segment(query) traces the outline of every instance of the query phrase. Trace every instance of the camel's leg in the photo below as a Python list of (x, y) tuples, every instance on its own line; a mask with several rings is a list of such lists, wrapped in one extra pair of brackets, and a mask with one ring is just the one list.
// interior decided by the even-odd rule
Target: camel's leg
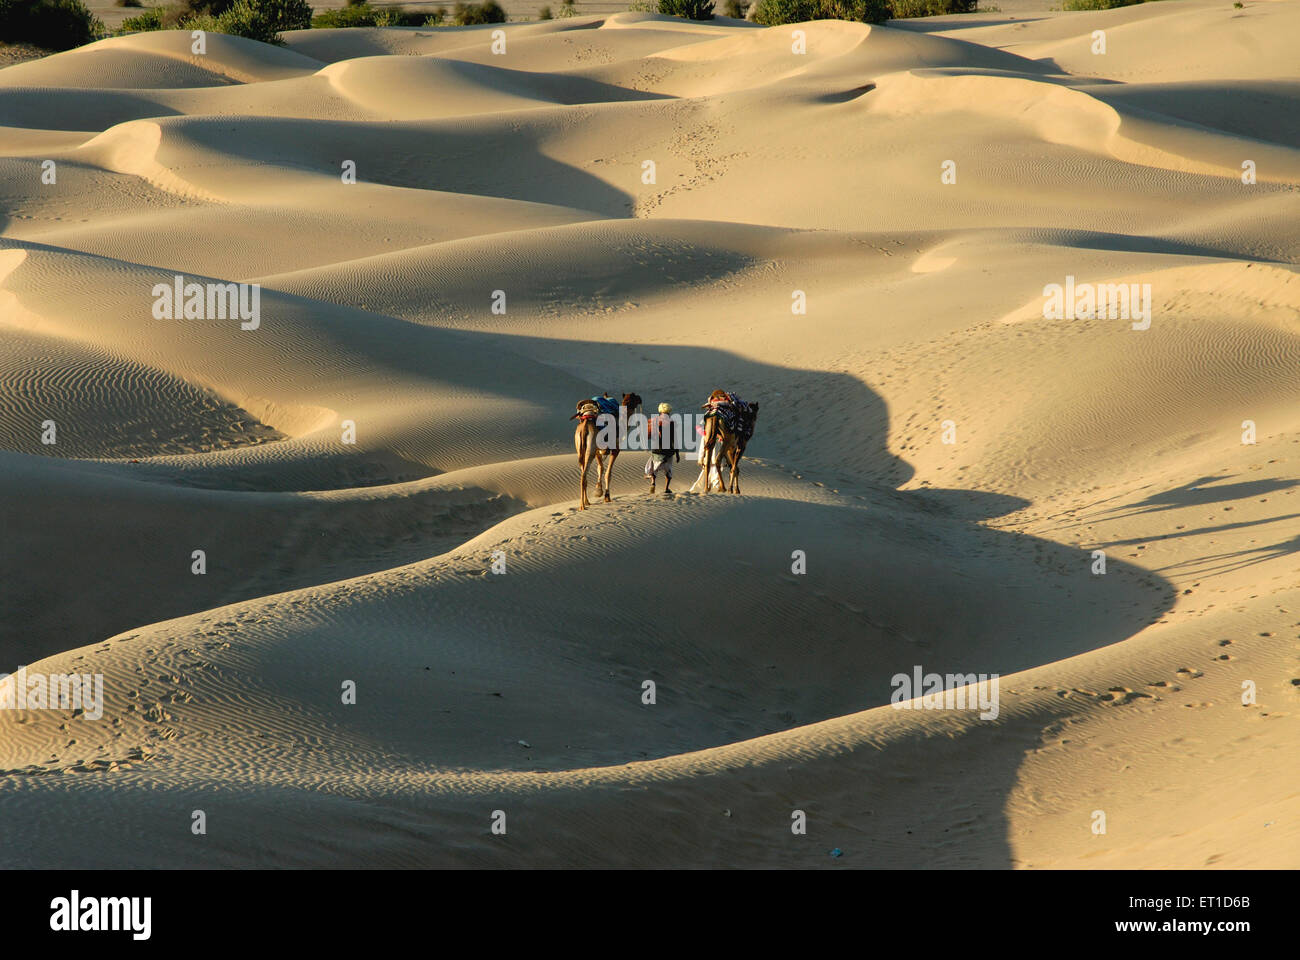
[(705, 480), (703, 493), (708, 494), (711, 490), (712, 483), (710, 475), (714, 454), (714, 444), (716, 440), (716, 417), (711, 417), (706, 420), (705, 434), (703, 440), (705, 454), (703, 467)]
[(579, 428), (575, 438), (575, 444), (577, 448), (580, 473), (580, 497), (579, 510), (585, 510), (589, 504), (587, 496), (587, 477), (590, 461), (590, 454), (588, 442), (588, 432), (585, 424)]
[(619, 452), (616, 448), (606, 451), (606, 464), (604, 465), (603, 480), (603, 500), (610, 503), (611, 499), (610, 487), (612, 480), (612, 469)]
[(727, 452), (728, 459), (730, 462), (730, 473), (729, 480), (730, 492), (740, 494), (739, 483), (739, 467), (741, 456), (736, 448), (732, 445)]
[[(718, 492), (729, 492), (729, 477), (724, 477), (722, 470), (727, 467), (730, 455), (731, 441), (728, 435), (719, 427), (715, 434), (716, 445), (711, 448), (710, 475), (716, 467), (717, 474)], [(708, 486), (712, 489), (711, 479)], [(715, 418), (711, 423), (717, 423)]]

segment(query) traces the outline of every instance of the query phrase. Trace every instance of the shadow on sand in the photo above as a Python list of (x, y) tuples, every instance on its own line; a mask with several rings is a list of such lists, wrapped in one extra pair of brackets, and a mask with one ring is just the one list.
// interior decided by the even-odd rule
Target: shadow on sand
[[(690, 753), (888, 704), (890, 674), (924, 671), (1008, 674), (1123, 641), (1162, 616), (1174, 600), (1169, 582), (1118, 561), (1104, 578), (1089, 576), (1089, 552), (978, 523), (1023, 505), (1015, 497), (962, 490), (901, 491), (913, 468), (888, 450), (889, 410), (883, 398), (854, 375), (766, 364), (715, 348), (584, 342), (458, 331), (455, 338), (501, 360), (497, 374), (440, 367), (433, 380), (462, 379), (492, 393), (552, 409), (555, 453), (570, 452), (574, 382), (585, 382), (593, 392), (635, 390), (652, 406), (663, 398), (688, 409), (720, 385), (764, 405), (750, 453), (837, 489), (844, 504), (763, 497), (727, 498), (728, 510), (703, 514), (699, 528), (686, 537), (650, 539), (636, 551), (663, 551), (663, 565), (682, 581), (671, 623), (657, 628), (697, 675), (681, 694), (692, 706), (658, 743), (641, 720), (614, 721), (593, 754), (520, 757), (521, 769), (575, 769)], [(1005, 716), (938, 745), (920, 773), (905, 776), (892, 769), (890, 752), (860, 751), (808, 761), (808, 783), (834, 765), (862, 788), (819, 799), (844, 833), (895, 866), (915, 853), (919, 865), (1012, 866), (1004, 809), (1024, 756), (1054, 718), (1041, 710), (1035, 716)], [(622, 642), (610, 644), (609, 624), (594, 617), (565, 633), (566, 667), (548, 678), (549, 724), (582, 709), (589, 666), (639, 676), (649, 651), (627, 641), (632, 625), (619, 626)], [(766, 586), (748, 608), (718, 603), (733, 591), (753, 591), (754, 563), (768, 541), (779, 546), (770, 561), (788, 569), (792, 541), (821, 562), (793, 587), (805, 606), (817, 597), (818, 622), (793, 621), (775, 630), (781, 608), (765, 606)], [(561, 571), (545, 601), (560, 610), (583, 608), (596, 581), (608, 597), (637, 597), (647, 590), (639, 562), (620, 566), (615, 555), (557, 559)], [(286, 554), (275, 539), (279, 527), (239, 524), (238, 535), (274, 567), (241, 569), (244, 599), (311, 582), (325, 571)], [(786, 667), (715, 702), (707, 690), (726, 679), (708, 672), (750, 648), (757, 636)], [(526, 632), (536, 613), (508, 595), (528, 582), (526, 573), (507, 578), (493, 593), (494, 642), (530, 643)], [(546, 395), (521, 398), (509, 374), (508, 352), (565, 370)], [(415, 370), (449, 345), (446, 331), (409, 324), (394, 362)], [(430, 556), (431, 541), (417, 537), (347, 569), (331, 564), (327, 579), (382, 569)], [(141, 571), (126, 560), (75, 589), (96, 591), (104, 611), (117, 609)], [(714, 778), (665, 784), (663, 790), (697, 800), (729, 781), (741, 789), (750, 775), (743, 764)], [(470, 604), (471, 583), (440, 594), (440, 610), (482, 609), (482, 596)], [(336, 522), (329, 534), (345, 543), (369, 523), (364, 510)], [(571, 847), (553, 842), (572, 862), (599, 861), (602, 854), (577, 837)], [(473, 758), (442, 755), (436, 736), (418, 762), (473, 765)], [(1214, 495), (1194, 484), (1143, 505)], [(726, 852), (695, 845), (688, 859), (726, 863)], [(458, 534), (502, 519), (494, 509), (457, 527)], [(228, 584), (204, 609), (240, 598), (240, 583)], [(112, 509), (104, 509), (96, 537), (114, 536)], [(764, 780), (756, 775), (745, 802), (757, 809)], [(137, 622), (151, 622), (183, 611), (137, 611)], [(103, 636), (136, 625), (105, 616)], [(79, 550), (79, 544), (51, 543), (54, 556)], [(172, 564), (173, 576), (193, 581), (186, 566)], [(594, 786), (593, 803), (618, 786)], [(748, 523), (734, 523), (736, 509), (753, 513)], [(708, 380), (693, 379), (682, 371), (708, 370)], [(602, 370), (600, 383), (582, 372)], [(981, 789), (968, 789), (977, 771)]]

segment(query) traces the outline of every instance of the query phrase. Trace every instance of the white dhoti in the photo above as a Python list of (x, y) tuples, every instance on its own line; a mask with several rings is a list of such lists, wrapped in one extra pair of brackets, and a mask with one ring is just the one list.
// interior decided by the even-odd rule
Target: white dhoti
[[(719, 471), (720, 453), (715, 449), (713, 462), (709, 470), (709, 477), (708, 490), (726, 490)], [(706, 493), (704, 462), (704, 451), (700, 452), (700, 475), (690, 489), (690, 493)]]
[(653, 482), (662, 474), (668, 482), (672, 480), (672, 456), (662, 457), (652, 454), (645, 466), (645, 476)]

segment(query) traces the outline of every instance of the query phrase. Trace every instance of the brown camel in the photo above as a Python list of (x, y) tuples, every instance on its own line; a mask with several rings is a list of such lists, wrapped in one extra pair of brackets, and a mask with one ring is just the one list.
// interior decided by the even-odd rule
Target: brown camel
[[(603, 424), (598, 424), (598, 408), (592, 400), (582, 400), (577, 403), (577, 411), (571, 418), (579, 421), (575, 429), (575, 447), (578, 458), (580, 474), (580, 509), (585, 510), (590, 504), (587, 495), (587, 475), (592, 458), (596, 459), (598, 468), (597, 491), (606, 503), (611, 501), (610, 488), (613, 465), (618, 456), (623, 439), (623, 423), (618, 425), (611, 445), (606, 440), (604, 447), (599, 437)], [(634, 393), (624, 393), (621, 406), (630, 414), (639, 409), (642, 403), (641, 397)]]
[[(722, 417), (716, 413), (719, 404), (730, 404), (730, 395), (721, 389), (713, 391), (708, 401), (700, 407), (706, 410), (705, 433), (701, 443), (701, 464), (705, 481), (702, 492), (706, 494), (710, 492), (709, 471), (715, 464), (717, 445), (721, 444), (721, 454), (730, 466), (729, 481), (723, 486), (723, 491), (740, 494), (739, 473), (740, 463), (749, 439), (730, 430)], [(748, 403), (752, 418), (751, 423), (757, 419), (759, 403)]]

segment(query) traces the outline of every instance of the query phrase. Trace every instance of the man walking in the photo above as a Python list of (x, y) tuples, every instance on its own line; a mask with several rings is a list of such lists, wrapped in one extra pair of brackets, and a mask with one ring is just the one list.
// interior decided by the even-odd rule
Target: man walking
[(650, 433), (651, 453), (645, 467), (645, 473), (650, 481), (650, 495), (655, 492), (657, 479), (660, 472), (664, 473), (665, 481), (664, 494), (672, 497), (670, 487), (672, 476), (672, 460), (680, 461), (680, 441), (678, 424), (668, 416), (672, 410), (671, 405), (665, 402), (658, 405), (658, 415), (650, 421)]

